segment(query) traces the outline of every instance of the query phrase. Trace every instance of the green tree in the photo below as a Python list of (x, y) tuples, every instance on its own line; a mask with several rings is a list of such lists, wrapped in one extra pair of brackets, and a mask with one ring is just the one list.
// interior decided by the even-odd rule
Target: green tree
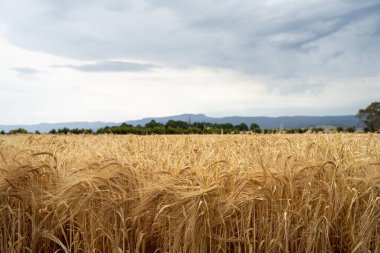
[(180, 128), (175, 128), (170, 126), (166, 128), (166, 134), (181, 134), (182, 132)]
[(236, 126), (236, 128), (240, 131), (248, 131), (249, 129), (247, 125), (248, 124), (242, 123)]
[(49, 134), (56, 134), (56, 130), (54, 129), (53, 129), (49, 131)]
[(58, 129), (57, 133), (60, 134), (68, 134), (70, 131), (70, 129), (66, 127), (65, 127), (61, 129)]
[(221, 124), (215, 124), (216, 128), (227, 130), (233, 130), (234, 127), (233, 124), (229, 123), (225, 123)]
[(132, 127), (134, 126), (126, 123), (123, 123), (119, 126), (122, 127)]
[(86, 134), (93, 134), (94, 131), (91, 129), (83, 129), (83, 133)]
[(255, 123), (252, 123), (250, 126), (250, 130), (255, 133), (261, 133), (261, 129), (259, 125)]
[(158, 124), (155, 120), (151, 120), (149, 123), (145, 124), (145, 128), (154, 128), (163, 127), (163, 124), (159, 123)]
[(365, 131), (374, 132), (380, 130), (380, 102), (373, 102), (365, 109), (360, 109), (357, 115), (356, 115), (362, 122)]
[(356, 130), (355, 126), (351, 126), (346, 128), (346, 132), (350, 133), (354, 133)]
[(10, 129), (9, 134), (27, 134), (28, 132), (28, 131), (22, 128), (18, 128), (18, 129), (11, 130)]
[(312, 133), (317, 133), (324, 132), (324, 128), (320, 127), (313, 127), (311, 130)]
[(299, 133), (306, 133), (308, 130), (308, 128), (298, 128), (297, 131)]
[(183, 121), (180, 121), (170, 120), (166, 123), (165, 127), (168, 128), (172, 127), (171, 128), (187, 129), (189, 126), (187, 122)]
[(199, 128), (197, 129), (203, 130), (205, 129), (207, 124), (203, 122), (195, 122), (191, 125), (195, 128)]
[(291, 128), (292, 129), (287, 129), (284, 131), (288, 134), (292, 134), (297, 133), (297, 129)]

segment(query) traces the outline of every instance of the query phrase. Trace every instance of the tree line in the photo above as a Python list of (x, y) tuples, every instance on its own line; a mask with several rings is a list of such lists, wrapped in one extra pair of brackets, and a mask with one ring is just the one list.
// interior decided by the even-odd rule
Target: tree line
[[(169, 120), (166, 124), (159, 123), (153, 120), (143, 126), (139, 125), (135, 126), (124, 123), (118, 126), (107, 126), (94, 131), (91, 129), (80, 129), (76, 128), (72, 129), (67, 128), (53, 129), (48, 134), (114, 134), (118, 135), (129, 134), (141, 135), (164, 134), (229, 134), (250, 133), (263, 134), (286, 133), (291, 134), (311, 132), (313, 133), (326, 132), (326, 129), (321, 127), (303, 128), (279, 129), (280, 128), (266, 129), (261, 129), (259, 125), (253, 122), (250, 126), (244, 123), (234, 125), (230, 123), (222, 123), (222, 124), (203, 122), (197, 122), (189, 124), (188, 122), (182, 121)], [(356, 131), (356, 127), (343, 127), (339, 126), (329, 131), (340, 132), (347, 132), (352, 133)], [(26, 134), (29, 132), (23, 128), (19, 128), (8, 132), (1, 131), (0, 134)], [(40, 131), (35, 131), (34, 134), (40, 134)]]
[(252, 123), (249, 128), (248, 124), (243, 123), (235, 125), (228, 123), (218, 124), (214, 123), (202, 122), (189, 123), (184, 121), (180, 121), (170, 120), (165, 124), (159, 123), (153, 120), (143, 126), (139, 125), (135, 126), (124, 123), (119, 126), (108, 127), (100, 128), (97, 131), (98, 134), (135, 134), (139, 135), (160, 134), (230, 134), (250, 131), (255, 132), (261, 132), (261, 129), (258, 124)]
[[(57, 130), (53, 129), (48, 133), (53, 134), (135, 134), (139, 135), (160, 134), (221, 134), (252, 133), (261, 133), (265, 134), (278, 133), (297, 133), (314, 132), (312, 133), (326, 132), (326, 129), (321, 127), (305, 128), (281, 129), (261, 129), (259, 125), (253, 122), (249, 127), (246, 123), (242, 123), (235, 125), (228, 123), (217, 124), (217, 123), (200, 122), (190, 123), (183, 121), (170, 120), (164, 124), (154, 121), (153, 120), (143, 126), (139, 125), (135, 126), (124, 123), (119, 126), (106, 127), (100, 128), (95, 132), (91, 129), (76, 129), (63, 128)], [(372, 102), (367, 108), (359, 110), (356, 116), (359, 118), (362, 123), (364, 132), (380, 132), (380, 102)], [(332, 131), (337, 132), (347, 132), (351, 133), (356, 132), (355, 126), (346, 127), (338, 126)], [(8, 132), (0, 131), (0, 134), (26, 134), (29, 132), (21, 127)], [(40, 134), (40, 131), (35, 131), (35, 134)]]

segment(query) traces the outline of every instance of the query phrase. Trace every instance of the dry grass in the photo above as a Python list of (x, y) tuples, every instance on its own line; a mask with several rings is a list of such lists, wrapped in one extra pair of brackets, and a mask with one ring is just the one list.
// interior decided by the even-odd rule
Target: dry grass
[(350, 134), (308, 134), (304, 135), (174, 136), (0, 136), (0, 252), (233, 252), (380, 252), (380, 135)]

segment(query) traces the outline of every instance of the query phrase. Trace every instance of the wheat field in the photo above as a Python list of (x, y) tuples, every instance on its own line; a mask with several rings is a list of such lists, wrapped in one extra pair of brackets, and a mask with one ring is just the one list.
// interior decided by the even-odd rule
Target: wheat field
[(108, 135), (88, 136), (26, 135), (0, 137), (0, 252), (9, 252), (192, 252), (380, 252), (380, 134), (312, 134), (294, 135), (276, 134), (267, 135), (117, 136)]

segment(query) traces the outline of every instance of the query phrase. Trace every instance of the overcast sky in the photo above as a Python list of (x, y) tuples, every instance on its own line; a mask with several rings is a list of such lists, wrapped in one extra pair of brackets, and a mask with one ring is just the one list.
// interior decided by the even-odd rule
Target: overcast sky
[(206, 0), (202, 1), (108, 0), (0, 0), (0, 124), (27, 124), (45, 122), (86, 121), (122, 121), (154, 116), (165, 116), (184, 113), (204, 113), (210, 116), (223, 116), (338, 115), (353, 114), (373, 101), (380, 100), (380, 0), (260, 0)]

